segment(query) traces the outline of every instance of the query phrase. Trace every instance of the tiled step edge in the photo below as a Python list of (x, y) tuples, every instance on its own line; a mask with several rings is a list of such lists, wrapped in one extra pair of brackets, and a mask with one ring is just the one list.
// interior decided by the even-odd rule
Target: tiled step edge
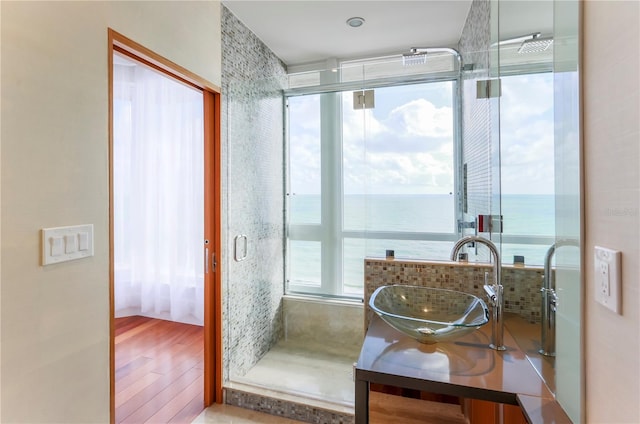
[(224, 394), (225, 403), (231, 405), (290, 419), (313, 424), (354, 424), (354, 417), (353, 413), (341, 412), (324, 408), (311, 404), (299, 402), (270, 395), (254, 393), (229, 387), (224, 387)]

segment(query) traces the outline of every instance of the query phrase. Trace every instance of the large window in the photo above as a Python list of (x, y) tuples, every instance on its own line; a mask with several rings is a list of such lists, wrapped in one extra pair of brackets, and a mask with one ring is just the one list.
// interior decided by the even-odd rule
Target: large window
[(355, 104), (360, 91), (337, 91), (288, 97), (288, 220), (287, 275), (288, 291), (358, 297), (362, 297), (364, 256), (384, 256), (387, 249), (395, 249), (396, 257), (446, 259), (456, 235), (455, 219), (456, 215), (455, 116), (455, 80), (380, 87), (366, 94), (375, 107), (365, 108)]
[(555, 233), (555, 203), (553, 77), (551, 72), (522, 74), (501, 76), (502, 94), (500, 100), (501, 191), (501, 207), (503, 223), (502, 263), (512, 263), (514, 255), (525, 256), (525, 262), (530, 265), (542, 265), (546, 251), (553, 242)]

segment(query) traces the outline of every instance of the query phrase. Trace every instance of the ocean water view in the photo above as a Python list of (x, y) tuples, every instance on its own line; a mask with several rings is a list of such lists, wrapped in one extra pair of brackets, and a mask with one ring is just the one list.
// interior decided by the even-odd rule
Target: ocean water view
[[(363, 260), (365, 256), (384, 257), (386, 249), (394, 249), (396, 258), (448, 260), (456, 236), (455, 195), (397, 195), (344, 195), (343, 233), (336, 237), (342, 241), (342, 294), (357, 295), (362, 292), (363, 272)], [(501, 209), (503, 217), (503, 235), (534, 236), (553, 236), (555, 231), (555, 218), (554, 195), (524, 195), (504, 194), (501, 198)], [(321, 241), (289, 240), (288, 253), (289, 281), (299, 285), (319, 286), (321, 277)], [(289, 198), (289, 225), (320, 225), (321, 211), (321, 200), (319, 195), (294, 195)], [(503, 243), (500, 247), (503, 264), (513, 263), (513, 255), (524, 255), (526, 264), (541, 265), (548, 245), (526, 244), (515, 245)], [(433, 241), (425, 234), (424, 239), (402, 240), (403, 233), (440, 233), (451, 234), (451, 241)], [(365, 238), (348, 236), (350, 231), (365, 232)], [(386, 235), (385, 239), (375, 238), (374, 232), (395, 233)], [(323, 235), (326, 240), (332, 239)]]

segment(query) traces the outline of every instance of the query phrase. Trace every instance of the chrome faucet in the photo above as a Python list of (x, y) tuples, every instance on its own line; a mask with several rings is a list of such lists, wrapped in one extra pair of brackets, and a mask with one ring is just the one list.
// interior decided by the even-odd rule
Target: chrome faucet
[(477, 236), (467, 236), (458, 240), (451, 251), (451, 260), (455, 261), (460, 250), (466, 245), (473, 242), (485, 245), (491, 252), (493, 263), (493, 282), (490, 286), (485, 280), (484, 289), (487, 294), (490, 303), (492, 307), (492, 338), (490, 346), (492, 349), (501, 351), (507, 349), (504, 345), (504, 323), (503, 319), (504, 303), (503, 287), (501, 283), (501, 265), (500, 256), (497, 248), (494, 243), (485, 238)]
[(541, 348), (538, 353), (547, 356), (555, 356), (556, 342), (556, 312), (558, 303), (558, 299), (555, 287), (555, 279), (552, 272), (551, 265), (553, 255), (558, 247), (567, 246), (574, 246), (579, 247), (578, 241), (568, 239), (566, 240), (559, 240), (549, 247), (545, 255), (544, 262), (544, 267), (543, 284), (541, 290), (542, 299), (541, 308)]

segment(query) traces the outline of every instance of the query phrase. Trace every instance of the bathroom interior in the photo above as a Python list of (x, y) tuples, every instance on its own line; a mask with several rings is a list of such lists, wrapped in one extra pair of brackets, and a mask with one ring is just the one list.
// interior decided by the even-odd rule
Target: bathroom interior
[(285, 64), (242, 21), (248, 10), (244, 2), (223, 2), (222, 27), (223, 283), (223, 361), (225, 402), (309, 422), (351, 422), (354, 409), (354, 369), (371, 316), (367, 301), (379, 285), (412, 284), (459, 290), (485, 298), (481, 282), (491, 258), (481, 244), (464, 246), (470, 266), (466, 283), (441, 277), (451, 270), (450, 255), (456, 241), (465, 236), (480, 236), (494, 242), (501, 260), (507, 326), (527, 328), (527, 346), (520, 347), (572, 422), (582, 422), (580, 249), (581, 223), (577, 103), (578, 1), (472, 1), (459, 39), (453, 46), (407, 45), (384, 56), (330, 59), (307, 64)]
[[(109, 182), (108, 31), (109, 27), (221, 87), (221, 6), (217, 0), (199, 2), (2, 2), (2, 158), (1, 416), (1, 422), (108, 422), (113, 415), (110, 406), (110, 331)], [(554, 94), (554, 241), (575, 236), (573, 229), (582, 226), (580, 267), (568, 265), (575, 249), (561, 247), (554, 256), (557, 291), (568, 295), (557, 305), (556, 398), (564, 408), (577, 410), (575, 422), (640, 422), (638, 345), (640, 285), (638, 148), (639, 122), (639, 2), (559, 1), (553, 5)], [(258, 169), (268, 150), (283, 143), (281, 119), (283, 85), (263, 96), (264, 74), (281, 75), (282, 61), (290, 72), (298, 72), (285, 55), (275, 54), (284, 60), (254, 65), (258, 56), (269, 51), (240, 25), (234, 32), (246, 41), (225, 44), (225, 98), (230, 100), (228, 87), (236, 80), (236, 104), (225, 104), (226, 110), (235, 109), (240, 128), (223, 127), (224, 152), (246, 148), (243, 160), (224, 156), (225, 163), (242, 162), (224, 176), (225, 188), (239, 186), (225, 211), (225, 248), (217, 262), (225, 278), (225, 296), (237, 287), (236, 297), (257, 298), (267, 285), (284, 297), (283, 221), (284, 201), (277, 197), (261, 202), (265, 187), (284, 197), (283, 177)], [(94, 223), (96, 256), (49, 267), (41, 266), (41, 228)], [(614, 313), (595, 302), (594, 245), (610, 246), (622, 251), (623, 313)], [(227, 348), (256, 353), (256, 362), (269, 348), (254, 347), (246, 341), (271, 325), (270, 319), (242, 317), (241, 312), (254, 310), (247, 304), (227, 327)], [(452, 42), (407, 41), (386, 52), (400, 57), (412, 47), (452, 47), (462, 52), (466, 64), (472, 63), (459, 44), (461, 32)], [(398, 245), (383, 244), (370, 254), (385, 264), (409, 263)], [(475, 20), (493, 23), (505, 6), (486, 5), (479, 12), (474, 5)], [(372, 15), (335, 12), (337, 33), (349, 17), (362, 16), (367, 20), (361, 30), (375, 27)], [(234, 238), (246, 233), (248, 253), (244, 262), (233, 259)], [(224, 382), (227, 393), (243, 375), (227, 363)], [(303, 3), (257, 1), (253, 12), (271, 25), (278, 21), (258, 7), (263, 3), (278, 5)], [(424, 24), (432, 14), (419, 14), (421, 19), (404, 19), (401, 28), (423, 26), (425, 31), (437, 26)], [(302, 29), (289, 42), (313, 52)], [(241, 123), (257, 122), (257, 109), (266, 111), (259, 128), (245, 130)], [(244, 72), (231, 75), (229, 57), (250, 56), (235, 66)], [(429, 240), (419, 258), (432, 263), (427, 247), (452, 241)], [(249, 401), (267, 399), (254, 388), (242, 391)], [(359, 32), (350, 32), (334, 44), (351, 45)], [(525, 252), (525, 268), (544, 268)], [(516, 253), (501, 253), (507, 269)], [(250, 225), (229, 226), (242, 215)], [(387, 249), (395, 249), (395, 261), (384, 259)], [(504, 38), (526, 35), (522, 26)], [(366, 2), (383, 5), (432, 2)], [(297, 22), (303, 29), (312, 25), (316, 20)], [(274, 200), (278, 213), (265, 209)], [(263, 401), (263, 410), (279, 405)], [(274, 30), (290, 35), (283, 24)], [(299, 396), (297, 405), (312, 403)], [(580, 58), (580, 72), (576, 73), (576, 55)], [(399, 15), (412, 8), (396, 7)], [(226, 20), (225, 41), (231, 36)], [(225, 316), (236, 313), (229, 304)], [(279, 45), (265, 42), (273, 52)], [(570, 279), (577, 268), (581, 278)], [(441, 18), (443, 25), (455, 21)], [(501, 106), (507, 95), (496, 100)]]

